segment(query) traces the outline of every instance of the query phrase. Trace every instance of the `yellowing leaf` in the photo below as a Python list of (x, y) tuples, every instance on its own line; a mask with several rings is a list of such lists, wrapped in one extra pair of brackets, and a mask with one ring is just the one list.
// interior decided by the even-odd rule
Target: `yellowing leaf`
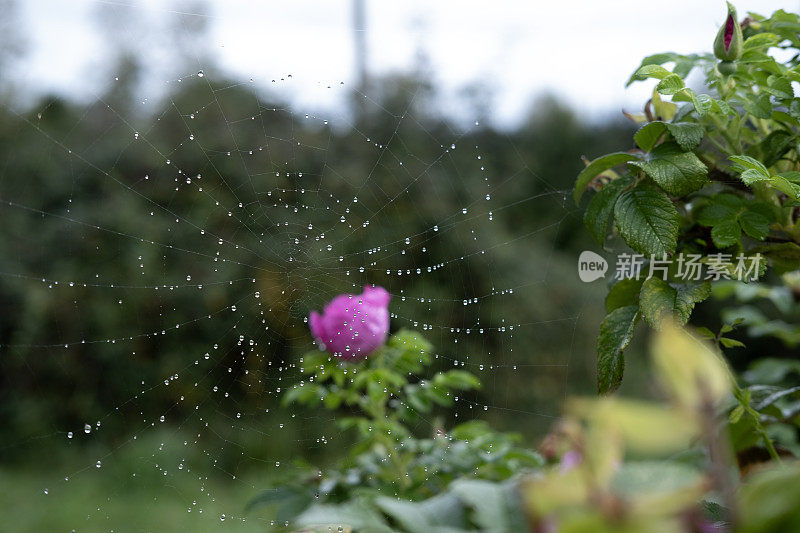
[(684, 407), (696, 409), (708, 402), (715, 403), (729, 394), (731, 390), (732, 378), (730, 371), (722, 358), (706, 344), (673, 323), (669, 322), (664, 324), (662, 330), (655, 335), (651, 350), (656, 372), (665, 390), (674, 401)]

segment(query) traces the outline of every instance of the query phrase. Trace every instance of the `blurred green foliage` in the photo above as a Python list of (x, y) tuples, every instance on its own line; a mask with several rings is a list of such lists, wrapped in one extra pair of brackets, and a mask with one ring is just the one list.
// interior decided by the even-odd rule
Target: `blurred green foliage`
[[(366, 282), (381, 284), (395, 294), (393, 328), (425, 322), (443, 357), (436, 362), (445, 368), (468, 353), (472, 369), (486, 363), (485, 401), (555, 415), (567, 386), (580, 388), (592, 380), (591, 349), (593, 323), (575, 323), (588, 298), (573, 276), (576, 252), (588, 245), (578, 216), (564, 196), (584, 154), (591, 157), (621, 143), (632, 131), (626, 123), (590, 124), (548, 97), (537, 102), (529, 120), (512, 132), (485, 126), (467, 131), (435, 112), (435, 88), (413, 75), (374, 80), (374, 102), (335, 124), (311, 120), (270, 97), (210, 69), (171, 87), (154, 112), (141, 112), (134, 97), (135, 71), (126, 76), (123, 61), (118, 83), (89, 105), (49, 96), (24, 110), (12, 103), (0, 108), (0, 205), (4, 230), (0, 236), (0, 427), (8, 459), (53, 443), (36, 437), (80, 432), (89, 423), (94, 437), (116, 443), (153, 423), (154, 414), (166, 413), (166, 424), (191, 420), (196, 404), (204, 405), (202, 416), (221, 420), (216, 437), (231, 440), (262, 459), (288, 452), (317, 431), (287, 421), (287, 441), (262, 447), (257, 435), (232, 429), (228, 417), (245, 412), (248, 425), (263, 424), (277, 409), (276, 385), (312, 342), (303, 318), (334, 295)], [(529, 435), (542, 433), (551, 419), (538, 416), (520, 426), (508, 411), (486, 413)], [(479, 323), (484, 333), (452, 335), (449, 326)], [(464, 307), (460, 298), (495, 294), (510, 287), (517, 289)], [(422, 243), (401, 254), (399, 245), (408, 236)], [(235, 461), (236, 447), (224, 446), (219, 457)], [(527, 325), (510, 331), (511, 320)]]

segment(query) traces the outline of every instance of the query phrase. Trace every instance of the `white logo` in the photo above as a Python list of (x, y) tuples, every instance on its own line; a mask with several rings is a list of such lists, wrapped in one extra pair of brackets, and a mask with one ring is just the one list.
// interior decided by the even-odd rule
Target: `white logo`
[(578, 261), (578, 272), (580, 279), (584, 282), (591, 282), (604, 277), (608, 269), (608, 263), (603, 257), (592, 251), (583, 251), (580, 255)]

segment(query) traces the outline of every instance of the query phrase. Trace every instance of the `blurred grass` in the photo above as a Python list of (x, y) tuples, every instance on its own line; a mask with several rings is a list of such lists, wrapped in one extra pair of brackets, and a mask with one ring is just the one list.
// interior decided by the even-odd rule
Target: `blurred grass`
[(90, 448), (77, 449), (61, 455), (52, 463), (0, 468), (0, 530), (19, 532), (128, 532), (191, 531), (195, 533), (210, 531), (263, 531), (271, 529), (265, 515), (254, 511), (245, 516), (243, 512), (245, 505), (265, 484), (263, 477), (257, 478), (255, 472), (246, 472), (235, 479), (211, 468), (201, 467), (195, 472), (187, 462), (183, 469), (177, 469), (183, 441), (173, 433), (171, 438), (163, 432), (149, 438), (124, 446), (102, 461), (102, 468), (96, 468), (97, 450)]

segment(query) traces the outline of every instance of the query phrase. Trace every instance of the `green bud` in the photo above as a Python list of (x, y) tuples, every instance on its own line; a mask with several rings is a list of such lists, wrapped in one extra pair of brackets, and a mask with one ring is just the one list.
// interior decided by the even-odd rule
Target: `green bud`
[(736, 72), (737, 66), (735, 62), (731, 61), (720, 61), (717, 65), (717, 69), (720, 74), (724, 76), (728, 76)]
[(743, 39), (742, 31), (738, 22), (735, 7), (728, 2), (728, 13), (725, 22), (720, 29), (714, 43), (714, 53), (717, 58), (723, 61), (735, 61), (742, 57)]

